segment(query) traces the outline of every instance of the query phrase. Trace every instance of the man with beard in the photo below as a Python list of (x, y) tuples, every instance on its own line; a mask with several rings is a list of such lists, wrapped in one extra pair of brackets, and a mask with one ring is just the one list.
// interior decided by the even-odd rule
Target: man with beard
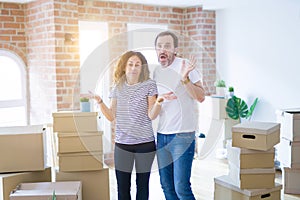
[(157, 132), (157, 155), (161, 184), (166, 200), (194, 200), (195, 198), (192, 191), (190, 182), (192, 163), (194, 155), (195, 143), (195, 131), (197, 128), (197, 110), (196, 103), (205, 101), (205, 92), (201, 83), (201, 77), (196, 69), (196, 61), (193, 56), (190, 61), (177, 57), (176, 53), (178, 49), (178, 39), (176, 35), (169, 31), (165, 31), (158, 34), (155, 40), (155, 47), (160, 65), (155, 70), (153, 75), (154, 79), (157, 83), (159, 96), (163, 96), (164, 100), (161, 104), (161, 109)]

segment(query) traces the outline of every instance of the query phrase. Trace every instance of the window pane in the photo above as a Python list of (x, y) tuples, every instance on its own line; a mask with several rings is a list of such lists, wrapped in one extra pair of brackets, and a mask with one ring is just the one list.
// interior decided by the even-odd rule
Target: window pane
[(26, 125), (25, 107), (23, 106), (21, 107), (4, 108), (0, 108), (0, 125), (1, 127), (6, 126), (19, 126)]
[(22, 99), (22, 81), (20, 69), (18, 65), (14, 60), (9, 57), (5, 56), (0, 56), (0, 92), (1, 90), (0, 100), (7, 100)]
[(79, 21), (79, 34), (80, 54), (80, 59), (81, 65), (82, 65), (89, 55), (100, 45), (108, 39), (108, 24), (103, 22), (97, 22)]

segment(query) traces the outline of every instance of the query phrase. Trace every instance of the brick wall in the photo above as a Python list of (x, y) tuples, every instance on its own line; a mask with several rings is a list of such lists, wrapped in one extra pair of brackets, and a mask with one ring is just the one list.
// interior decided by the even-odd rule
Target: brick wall
[(57, 96), (57, 106), (58, 110), (75, 110), (79, 108), (79, 82), (80, 78), (79, 76), (80, 68), (79, 45), (78, 12), (78, 0), (54, 0), (54, 13), (55, 35), (55, 39), (56, 41), (55, 46), (56, 50), (55, 52), (56, 66)]
[(200, 67), (203, 78), (203, 82), (207, 95), (215, 93), (215, 88), (213, 84), (216, 78), (216, 45), (216, 41), (215, 34), (216, 36), (215, 17), (215, 12), (211, 11), (203, 11), (201, 7), (196, 7), (194, 8), (189, 8), (185, 9), (185, 17), (183, 21), (183, 31), (187, 36), (189, 38), (188, 42), (185, 46), (185, 50), (188, 52), (193, 52), (197, 56), (198, 60), (197, 60)]
[(26, 46), (25, 29), (24, 8), (25, 6), (21, 4), (5, 3), (1, 3), (0, 1), (0, 47), (1, 49), (5, 49), (13, 52), (19, 56), (24, 62), (26, 65)]
[[(50, 114), (54, 111), (59, 110), (79, 109), (78, 98), (78, 82), (79, 64), (78, 29), (78, 20), (99, 21), (107, 22), (109, 26), (109, 38), (127, 31), (127, 23), (148, 23), (168, 25), (169, 29), (181, 34), (185, 38), (181, 45), (180, 54), (184, 55), (188, 53), (191, 53), (198, 57), (200, 69), (204, 77), (204, 83), (209, 94), (213, 89), (213, 81), (215, 78), (215, 17), (214, 12), (208, 11), (203, 11), (201, 7), (185, 8), (185, 9), (160, 6), (151, 6), (138, 4), (120, 3), (99, 1), (81, 0), (39, 0), (26, 4), (22, 4), (0, 3), (1, 12), (0, 29), (0, 48), (10, 49), (18, 54), (27, 64), (29, 75), (30, 87), (31, 113), (32, 122), (49, 121)], [(112, 57), (121, 54), (127, 47), (126, 39), (119, 38), (120, 41), (114, 41), (117, 45), (112, 44), (109, 48)], [(72, 36), (72, 41), (65, 40), (66, 34)]]
[(55, 43), (54, 8), (53, 1), (43, 0), (45, 1), (36, 1), (26, 4), (25, 11), (26, 24), (25, 26), (27, 42), (26, 40), (27, 50), (27, 64), (29, 75), (30, 113), (30, 123), (33, 124), (45, 123), (51, 122), (51, 113), (57, 109), (56, 96), (56, 74), (55, 51)]
[[(215, 13), (212, 11), (203, 11), (201, 7), (185, 8), (183, 9), (179, 8), (165, 7), (123, 3), (95, 1), (87, 1), (79, 0), (79, 20), (100, 21), (104, 21), (109, 23), (109, 37), (114, 37), (115, 35), (123, 33), (127, 31), (127, 23), (144, 23), (168, 25), (169, 29), (181, 34), (185, 42), (179, 47), (179, 53), (185, 56), (185, 54), (192, 54), (198, 58), (198, 65), (203, 76), (203, 81), (208, 95), (209, 94), (214, 93), (213, 83), (216, 77), (215, 66)], [(125, 44), (120, 41), (113, 41), (119, 45), (110, 45), (113, 47), (117, 47), (120, 49), (111, 49), (117, 56), (127, 48), (126, 40), (124, 37)]]

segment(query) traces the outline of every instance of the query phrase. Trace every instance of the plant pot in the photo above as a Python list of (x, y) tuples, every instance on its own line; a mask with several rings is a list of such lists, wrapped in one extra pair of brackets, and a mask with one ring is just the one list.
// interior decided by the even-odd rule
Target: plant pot
[(83, 112), (90, 112), (90, 102), (80, 102), (80, 111)]
[(225, 97), (225, 87), (216, 87), (216, 95), (218, 96)]

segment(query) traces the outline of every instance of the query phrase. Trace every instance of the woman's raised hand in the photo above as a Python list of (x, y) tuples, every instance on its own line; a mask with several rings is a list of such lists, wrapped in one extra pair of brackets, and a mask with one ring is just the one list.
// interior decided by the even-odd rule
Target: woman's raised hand
[(87, 91), (90, 93), (86, 94), (80, 94), (80, 97), (85, 97), (91, 99), (95, 99), (98, 103), (102, 103), (102, 98), (98, 95), (97, 95), (90, 91)]

